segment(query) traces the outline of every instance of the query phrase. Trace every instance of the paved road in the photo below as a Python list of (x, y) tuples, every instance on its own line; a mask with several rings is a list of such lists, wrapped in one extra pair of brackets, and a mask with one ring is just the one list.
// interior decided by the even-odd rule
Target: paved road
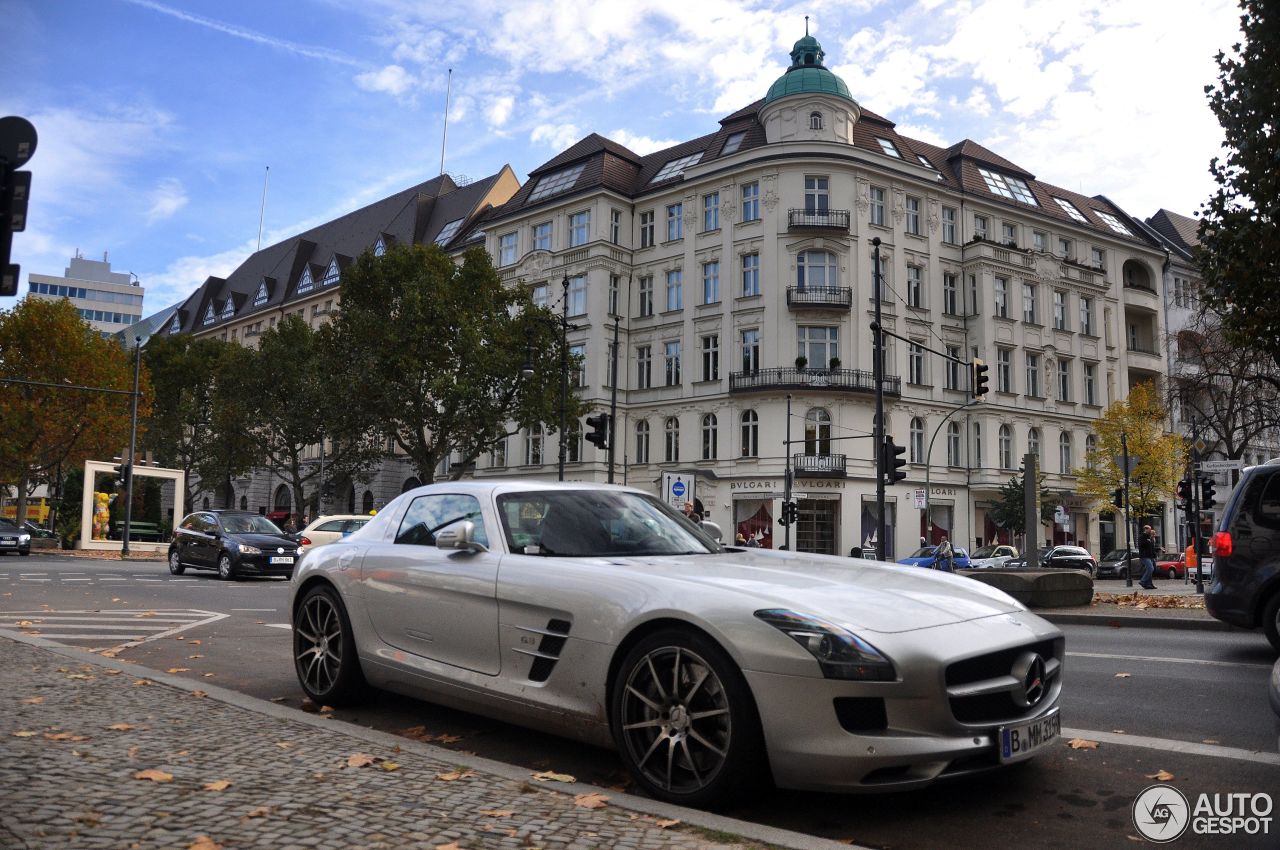
[[(1159, 770), (1169, 771), (1187, 793), (1280, 790), (1277, 723), (1266, 702), (1265, 685), (1272, 657), (1261, 635), (1068, 626), (1068, 687), (1062, 704), (1066, 728), (1100, 744), (1097, 750), (1060, 747), (1016, 769), (939, 785), (916, 793), (861, 797), (779, 792), (729, 814), (767, 824), (881, 848), (932, 848), (942, 836), (956, 848), (1031, 847), (1128, 846), (1131, 802)], [(76, 646), (119, 649), (117, 657), (294, 706), (302, 705), (290, 662), (286, 583), (267, 579), (224, 584), (208, 572), (171, 578), (162, 563), (121, 563), (34, 556), (0, 561), (0, 626), (40, 632), (42, 636)], [(605, 787), (625, 787), (627, 776), (614, 754), (393, 695), (375, 694), (363, 708), (335, 712), (338, 719), (392, 732), (414, 729), (454, 748), (537, 769), (552, 768)], [(1186, 836), (1177, 842), (1180, 847), (1234, 848), (1275, 846), (1275, 839)]]

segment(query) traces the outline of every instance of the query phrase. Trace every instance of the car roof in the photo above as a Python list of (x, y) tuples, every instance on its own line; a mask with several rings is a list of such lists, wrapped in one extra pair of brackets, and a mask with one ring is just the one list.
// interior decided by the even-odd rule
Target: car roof
[(324, 514), (313, 519), (310, 524), (326, 521), (341, 520), (368, 520), (373, 518), (373, 515), (367, 514)]
[(636, 488), (619, 485), (602, 484), (582, 482), (562, 482), (541, 480), (509, 479), (476, 480), (435, 482), (406, 492), (411, 493), (449, 492), (458, 493), (497, 493), (560, 490), (575, 491), (588, 490), (622, 492), (630, 492), (645, 495), (651, 495), (646, 491)]

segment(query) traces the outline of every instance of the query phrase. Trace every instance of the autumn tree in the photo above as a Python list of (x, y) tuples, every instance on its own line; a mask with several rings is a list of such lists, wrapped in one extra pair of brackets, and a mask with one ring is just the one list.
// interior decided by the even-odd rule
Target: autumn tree
[[(1007, 529), (1019, 538), (1027, 533), (1024, 486), (1024, 475), (1018, 475), (1013, 477), (1000, 488), (990, 511), (992, 519), (997, 526)], [(1044, 487), (1045, 476), (1041, 472), (1037, 477), (1037, 483), (1040, 489), (1041, 521), (1047, 524), (1053, 521), (1055, 508), (1059, 503), (1058, 497), (1050, 490)]]
[(1242, 40), (1216, 56), (1219, 69), (1217, 86), (1206, 86), (1209, 103), (1224, 132), (1225, 154), (1212, 160), (1209, 168), (1218, 187), (1203, 209), (1198, 258), (1205, 285), (1204, 296), (1221, 314), (1234, 339), (1264, 352), (1280, 365), (1280, 299), (1276, 298), (1280, 272), (1280, 131), (1280, 8), (1266, 0), (1240, 0)]
[(185, 472), (185, 505), (194, 505), (197, 483), (210, 490), (251, 468), (255, 460), (252, 443), (244, 437), (252, 423), (251, 411), (240, 393), (237, 377), (253, 367), (241, 346), (214, 338), (194, 338), (187, 334), (151, 336), (143, 350), (144, 363), (152, 377), (156, 398), (146, 422), (146, 435), (142, 443), (162, 465)]
[[(434, 480), (438, 464), (447, 457), (459, 457), (463, 469), (507, 436), (510, 429), (558, 423), (560, 374), (559, 335), (551, 312), (534, 306), (528, 288), (504, 286), (485, 251), (476, 247), (467, 251), (459, 265), (436, 246), (396, 245), (379, 258), (366, 251), (344, 272), (341, 311), (321, 334), (332, 376), (332, 404), (344, 418), (340, 433), (348, 439), (371, 429), (393, 441), (425, 484)], [(580, 413), (580, 402), (570, 396), (568, 415), (575, 420)], [(525, 365), (531, 366), (531, 376), (521, 376)]]
[(1167, 413), (1158, 391), (1152, 384), (1143, 382), (1132, 387), (1127, 398), (1113, 402), (1093, 424), (1096, 448), (1086, 454), (1084, 467), (1076, 470), (1079, 494), (1091, 500), (1097, 508), (1109, 507), (1114, 490), (1124, 484), (1123, 471), (1118, 461), (1122, 456), (1122, 434), (1127, 440), (1129, 458), (1136, 464), (1129, 478), (1130, 509), (1139, 514), (1153, 514), (1160, 510), (1163, 503), (1172, 498), (1186, 465), (1186, 451), (1182, 437), (1163, 431)]
[[(130, 394), (133, 388), (133, 353), (89, 327), (69, 301), (26, 298), (9, 311), (0, 312), (0, 377), (57, 386), (0, 383), (0, 479), (11, 483), (17, 490), (17, 517), (25, 517), (26, 503), (32, 485), (46, 480), (60, 465), (71, 467), (92, 459), (112, 458), (128, 443), (130, 432)], [(145, 372), (140, 383), (139, 415), (145, 415), (150, 408), (150, 385)], [(113, 394), (72, 388), (83, 387), (121, 391)]]

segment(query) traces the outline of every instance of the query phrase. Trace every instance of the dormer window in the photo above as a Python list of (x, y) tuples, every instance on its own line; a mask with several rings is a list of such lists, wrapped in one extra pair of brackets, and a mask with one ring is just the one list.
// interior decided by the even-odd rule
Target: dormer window
[(335, 257), (331, 261), (326, 271), (322, 284), (326, 286), (335, 284), (339, 281), (340, 275), (340, 270)]
[(740, 147), (746, 135), (745, 131), (740, 131), (731, 134), (727, 137), (721, 151), (721, 156), (727, 155), (737, 151)]
[(203, 321), (203, 325), (211, 325), (216, 321), (216, 317), (212, 303), (207, 306)]
[(683, 157), (668, 161), (652, 179), (650, 183), (657, 183), (683, 174), (684, 169), (698, 163), (704, 154), (700, 151)]
[(220, 315), (220, 319), (226, 320), (232, 318), (234, 315), (234, 305), (233, 300), (229, 297), (226, 301)]
[(438, 234), (435, 240), (435, 244), (442, 247), (448, 243), (457, 233), (463, 223), (463, 219), (459, 218), (449, 222), (444, 225)]
[(1134, 235), (1117, 218), (1109, 213), (1094, 209), (1094, 213), (1101, 219), (1114, 231), (1120, 234), (1130, 236)]
[(1073, 203), (1066, 199), (1055, 196), (1053, 199), (1069, 216), (1080, 223), (1089, 224), (1088, 220)]
[(314, 287), (314, 283), (309, 266), (304, 271), (296, 289), (297, 293), (311, 292)]
[(900, 153), (893, 141), (885, 138), (877, 137), (876, 140), (884, 153), (890, 156), (900, 159), (902, 158)]
[(809, 115), (809, 126), (811, 130), (819, 130), (823, 128), (823, 120), (821, 112), (814, 112)]
[(383, 239), (380, 236), (373, 247), (373, 255), (376, 257), (380, 257), (384, 255), (386, 250), (386, 245)]
[(169, 327), (168, 333), (173, 334), (177, 334), (181, 332), (181, 323), (180, 316), (176, 313), (175, 313)]
[(262, 281), (255, 295), (253, 302), (254, 307), (265, 305), (269, 297), (265, 281)]
[(573, 187), (585, 168), (585, 162), (540, 177), (536, 186), (530, 194), (528, 199), (530, 202), (569, 190)]
[(979, 167), (978, 171), (983, 178), (989, 190), (995, 194), (1033, 206), (1039, 206), (1027, 183), (1021, 178), (1003, 174)]

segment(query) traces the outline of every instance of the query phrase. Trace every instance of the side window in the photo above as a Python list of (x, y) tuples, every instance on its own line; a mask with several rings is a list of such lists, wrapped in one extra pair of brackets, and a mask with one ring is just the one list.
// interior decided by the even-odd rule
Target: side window
[(198, 517), (197, 524), (197, 530), (208, 534), (212, 534), (218, 530), (218, 524), (215, 516), (211, 514), (202, 514)]
[(447, 494), (434, 494), (416, 497), (406, 512), (396, 536), (395, 544), (435, 546), (435, 533), (457, 522), (468, 520), (475, 524), (474, 540), (488, 547), (488, 540), (478, 500), (471, 495)]
[(342, 532), (344, 529), (344, 524), (348, 521), (340, 520), (332, 520), (324, 523), (314, 530), (316, 531), (327, 532)]
[(198, 516), (193, 514), (186, 517), (183, 521), (180, 527), (185, 530), (198, 530)]
[(1258, 477), (1258, 484), (1263, 486), (1254, 514), (1254, 523), (1261, 527), (1274, 530), (1280, 530), (1280, 473)]

